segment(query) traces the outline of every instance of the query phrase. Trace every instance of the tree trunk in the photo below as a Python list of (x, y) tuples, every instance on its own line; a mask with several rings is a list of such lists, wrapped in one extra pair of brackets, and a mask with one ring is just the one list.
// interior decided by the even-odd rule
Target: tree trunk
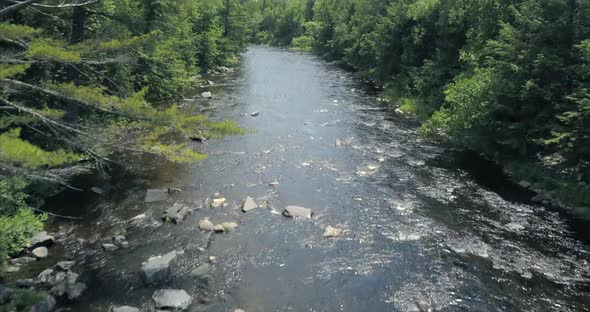
[[(70, 43), (76, 43), (84, 39), (85, 32), (85, 24), (87, 17), (87, 12), (82, 6), (77, 6), (73, 8), (71, 28), (71, 32)], [(77, 0), (75, 2), (79, 4), (80, 0)]]

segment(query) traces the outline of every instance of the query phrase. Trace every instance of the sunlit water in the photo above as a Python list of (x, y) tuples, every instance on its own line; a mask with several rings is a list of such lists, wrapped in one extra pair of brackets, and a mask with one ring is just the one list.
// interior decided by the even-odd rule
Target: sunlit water
[[(249, 311), (418, 311), (418, 305), (442, 311), (584, 311), (590, 309), (588, 246), (576, 237), (566, 217), (555, 211), (526, 203), (524, 194), (492, 169), (469, 165), (473, 158), (424, 141), (417, 134), (417, 125), (393, 113), (390, 106), (382, 104), (351, 75), (310, 55), (262, 47), (251, 47), (237, 72), (216, 81), (213, 100), (194, 98), (182, 103), (188, 111), (205, 112), (214, 120), (233, 119), (254, 133), (193, 145), (210, 155), (207, 160), (186, 166), (161, 165), (156, 161), (142, 161), (136, 167), (153, 165), (153, 178), (113, 187), (96, 203), (88, 221), (82, 223), (54, 223), (63, 232), (87, 239), (88, 243), (64, 242), (64, 255), (82, 262), (90, 289), (79, 303), (70, 307), (76, 311), (108, 311), (111, 305), (134, 305), (152, 311), (151, 295), (156, 288), (142, 286), (138, 273), (142, 262), (151, 256), (183, 249), (170, 283), (161, 288), (182, 288), (195, 297), (194, 311), (233, 311), (236, 307)], [(198, 209), (181, 225), (161, 224), (161, 212), (177, 201)], [(228, 234), (213, 234), (209, 240), (195, 225), (206, 216), (215, 222), (238, 221), (241, 227)], [(184, 191), (160, 203), (143, 204), (145, 187), (169, 187), (179, 187)], [(312, 208), (315, 214), (311, 220), (291, 220), (279, 214), (287, 204)], [(126, 234), (131, 248), (108, 253), (100, 251), (100, 243), (116, 234)], [(212, 257), (216, 256), (211, 284), (192, 278), (189, 272)], [(269, 207), (244, 214), (238, 208), (248, 194)], [(322, 233), (327, 224), (347, 229), (343, 236), (324, 240)], [(212, 209), (205, 203), (216, 193), (228, 199), (228, 207)], [(149, 217), (138, 222), (127, 222), (130, 218), (143, 212)], [(253, 112), (261, 112), (258, 117), (248, 116)], [(278, 187), (268, 184), (279, 180)]]

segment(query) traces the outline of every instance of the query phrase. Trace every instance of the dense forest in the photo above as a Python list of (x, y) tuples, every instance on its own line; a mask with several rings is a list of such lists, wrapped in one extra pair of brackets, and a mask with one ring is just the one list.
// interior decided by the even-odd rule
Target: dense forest
[(502, 164), (525, 185), (532, 183), (549, 192), (549, 197), (557, 197), (571, 205), (586, 206), (590, 203), (590, 161), (590, 2), (573, 0), (528, 0), (516, 1), (494, 0), (475, 1), (463, 0), (317, 0), (295, 1), (266, 0), (263, 5), (263, 19), (256, 39), (260, 42), (314, 51), (357, 71), (360, 76), (383, 88), (385, 95), (405, 112), (414, 114), (422, 123), (421, 134), (432, 139), (446, 141), (478, 152)]
[(81, 0), (61, 1), (23, 0), (3, 2), (0, 6), (0, 218), (0, 259), (22, 250), (31, 234), (41, 229), (46, 215), (36, 212), (42, 199), (72, 185), (68, 183), (71, 177), (99, 169), (127, 153), (148, 153), (176, 162), (196, 161), (207, 156), (186, 147), (188, 137), (213, 138), (228, 134), (245, 133), (233, 121), (211, 122), (206, 117), (185, 115), (176, 103), (191, 87), (199, 83), (201, 75), (238, 62), (238, 56), (249, 43), (276, 45), (315, 52), (329, 60), (339, 62), (383, 90), (386, 97), (403, 111), (414, 115), (422, 122), (421, 133), (430, 139), (445, 141), (476, 151), (506, 166), (518, 180), (525, 179), (572, 205), (590, 205), (590, 138), (590, 1), (573, 0), (289, 0)]

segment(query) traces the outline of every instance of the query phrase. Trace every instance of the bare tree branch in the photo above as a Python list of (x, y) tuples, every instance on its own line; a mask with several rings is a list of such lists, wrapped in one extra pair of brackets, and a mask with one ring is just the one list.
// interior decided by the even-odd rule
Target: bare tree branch
[(4, 8), (0, 10), (0, 17), (10, 14), (19, 10), (29, 5), (30, 5), (43, 0), (23, 0), (25, 1), (18, 2), (10, 6)]
[(63, 2), (57, 5), (52, 5), (36, 3), (32, 4), (32, 6), (47, 8), (60, 8), (79, 7), (89, 5), (98, 2), (98, 0), (89, 0), (89, 1), (81, 3), (65, 3)]

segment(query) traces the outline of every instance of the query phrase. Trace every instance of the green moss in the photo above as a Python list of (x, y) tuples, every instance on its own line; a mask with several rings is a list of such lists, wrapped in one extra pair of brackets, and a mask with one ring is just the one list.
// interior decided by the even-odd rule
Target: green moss
[(81, 55), (80, 51), (70, 50), (66, 48), (64, 43), (52, 39), (44, 38), (40, 38), (38, 39), (34, 39), (31, 43), (27, 55), (29, 58), (43, 60), (49, 60), (67, 62), (76, 62), (81, 60)]

